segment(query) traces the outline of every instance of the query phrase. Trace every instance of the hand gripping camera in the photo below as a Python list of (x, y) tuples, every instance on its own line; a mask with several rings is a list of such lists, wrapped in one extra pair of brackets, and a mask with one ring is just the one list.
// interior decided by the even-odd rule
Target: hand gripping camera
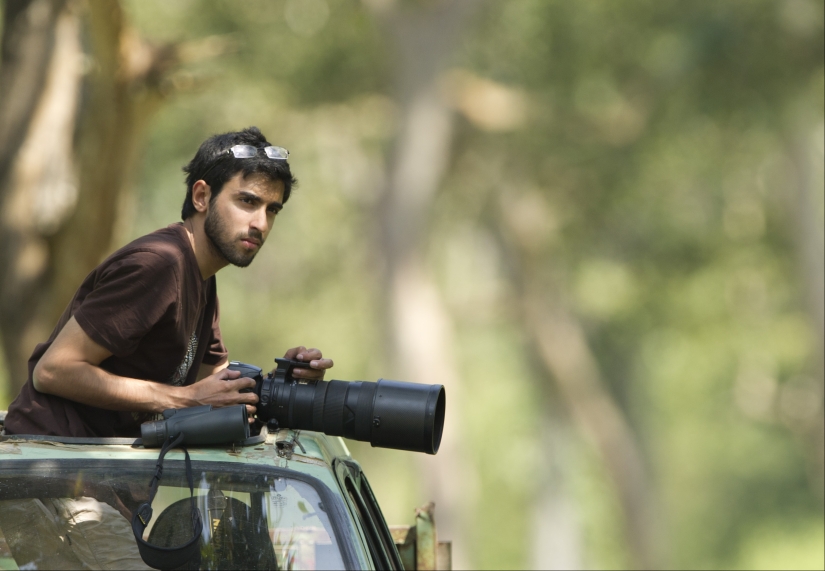
[[(440, 445), (445, 415), (446, 397), (443, 385), (428, 385), (380, 379), (376, 382), (296, 379), (292, 375), (294, 368), (309, 368), (309, 363), (276, 358), (277, 368), (272, 373), (264, 375), (260, 367), (232, 361), (228, 369), (241, 372), (241, 376), (255, 380), (255, 387), (245, 390), (255, 392), (259, 397), (256, 419), (271, 431), (283, 428), (308, 430), (368, 442), (373, 446), (436, 454)], [(183, 409), (171, 409), (164, 412), (164, 420), (145, 423), (140, 427), (144, 447), (160, 447), (168, 438), (183, 433), (185, 445), (208, 445), (243, 441), (251, 435), (245, 406), (241, 405), (215, 409), (208, 405)]]

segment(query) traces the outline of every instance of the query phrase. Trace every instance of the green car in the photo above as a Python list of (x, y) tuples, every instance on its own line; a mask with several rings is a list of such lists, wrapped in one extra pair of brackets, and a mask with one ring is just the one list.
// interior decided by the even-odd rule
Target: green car
[[(416, 525), (389, 528), (361, 467), (352, 457), (342, 439), (310, 431), (281, 430), (269, 435), (264, 427), (259, 436), (248, 439), (243, 445), (189, 447), (195, 504), (201, 515), (200, 569), (420, 569), (449, 568), (449, 545), (437, 543), (430, 508), (417, 510)], [(134, 439), (102, 438), (69, 438), (17, 435), (0, 437), (0, 569), (149, 569), (141, 558), (130, 521), (136, 508), (149, 498), (149, 483), (156, 472), (158, 449), (145, 449)], [(159, 488), (152, 504), (154, 514), (141, 537), (157, 547), (175, 547), (193, 538), (192, 500), (182, 450), (173, 448), (165, 457)]]

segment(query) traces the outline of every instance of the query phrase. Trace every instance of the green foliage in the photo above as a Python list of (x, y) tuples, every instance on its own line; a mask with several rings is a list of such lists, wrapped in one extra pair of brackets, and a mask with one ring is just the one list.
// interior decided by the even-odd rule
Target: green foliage
[[(473, 171), (494, 148), (496, 167), (484, 166), (491, 209), (501, 200), (524, 200), (549, 212), (556, 220), (551, 231), (538, 232), (534, 249), (563, 277), (572, 305), (586, 323), (593, 348), (616, 398), (623, 403), (648, 451), (668, 518), (667, 533), (674, 565), (719, 567), (777, 564), (753, 540), (780, 515), (785, 526), (801, 521), (808, 538), (822, 525), (822, 495), (810, 478), (809, 451), (780, 411), (783, 394), (802, 376), (816, 374), (821, 355), (804, 305), (792, 229), (794, 222), (785, 202), (789, 181), (783, 158), (800, 113), (809, 125), (822, 125), (822, 4), (812, 2), (616, 3), (507, 2), (494, 5), (465, 51), (475, 73), (527, 91), (531, 97), (530, 122), (514, 133), (485, 135), (467, 126), (457, 149), (473, 167), (456, 170), (445, 202), (459, 199), (460, 187), (475, 184)], [(593, 540), (592, 564), (614, 566), (616, 554)], [(801, 560), (821, 565), (822, 535)], [(821, 190), (821, 144), (810, 149)], [(454, 209), (444, 208), (443, 227), (453, 224)], [(821, 401), (821, 387), (807, 394)]]
[[(128, 6), (134, 21), (145, 35), (157, 41), (192, 39), (214, 36), (227, 42), (230, 54), (203, 65), (218, 85), (213, 86), (236, 98), (248, 90), (258, 94), (267, 85), (276, 88), (289, 105), (300, 108), (331, 101), (345, 100), (360, 94), (386, 90), (387, 60), (375, 24), (368, 13), (345, 1), (309, 1), (303, 8), (297, 0), (283, 1), (255, 0), (239, 3), (212, 1), (203, 2), (176, 2), (160, 8), (156, 3), (129, 2)], [(258, 113), (267, 100), (247, 100), (235, 99), (233, 110), (249, 106)], [(270, 106), (284, 102), (279, 98), (269, 102)]]

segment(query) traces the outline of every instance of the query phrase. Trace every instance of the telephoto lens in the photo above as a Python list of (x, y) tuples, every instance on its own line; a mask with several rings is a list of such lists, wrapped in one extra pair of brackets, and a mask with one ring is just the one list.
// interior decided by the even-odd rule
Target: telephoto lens
[(160, 447), (170, 437), (174, 437), (182, 432), (185, 436), (182, 445), (216, 445), (242, 441), (250, 437), (247, 409), (245, 405), (237, 405), (215, 409), (209, 405), (180, 409), (170, 409), (163, 412), (164, 420), (142, 423), (141, 428), (142, 443), (145, 448)]
[(442, 437), (446, 403), (446, 395), (443, 385), (426, 385), (382, 379), (376, 382), (356, 381), (317, 381), (292, 378), (293, 368), (309, 368), (308, 363), (275, 358), (278, 366), (272, 375), (262, 376), (258, 367), (232, 361), (229, 367), (257, 380), (255, 391), (260, 399), (257, 405), (257, 418), (281, 428), (303, 429), (368, 442), (373, 446), (433, 454), (437, 453)]

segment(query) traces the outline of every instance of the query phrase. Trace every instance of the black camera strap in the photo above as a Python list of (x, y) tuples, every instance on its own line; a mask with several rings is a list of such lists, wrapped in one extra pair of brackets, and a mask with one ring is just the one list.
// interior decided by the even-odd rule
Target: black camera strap
[[(132, 519), (132, 527), (141, 557), (146, 564), (156, 569), (174, 569), (190, 562), (200, 561), (200, 540), (202, 532), (202, 524), (201, 515), (196, 505), (193, 489), (193, 478), (190, 457), (187, 450), (182, 444), (184, 437), (184, 433), (180, 433), (176, 436), (169, 438), (162, 447), (157, 461), (155, 473), (150, 483), (149, 501), (140, 505), (134, 513)], [(190, 490), (191, 512), (193, 536), (187, 543), (174, 547), (162, 547), (151, 544), (143, 540), (143, 534), (153, 515), (151, 504), (157, 492), (163, 471), (163, 460), (167, 452), (177, 447), (181, 448), (185, 455), (185, 461), (186, 473)]]

